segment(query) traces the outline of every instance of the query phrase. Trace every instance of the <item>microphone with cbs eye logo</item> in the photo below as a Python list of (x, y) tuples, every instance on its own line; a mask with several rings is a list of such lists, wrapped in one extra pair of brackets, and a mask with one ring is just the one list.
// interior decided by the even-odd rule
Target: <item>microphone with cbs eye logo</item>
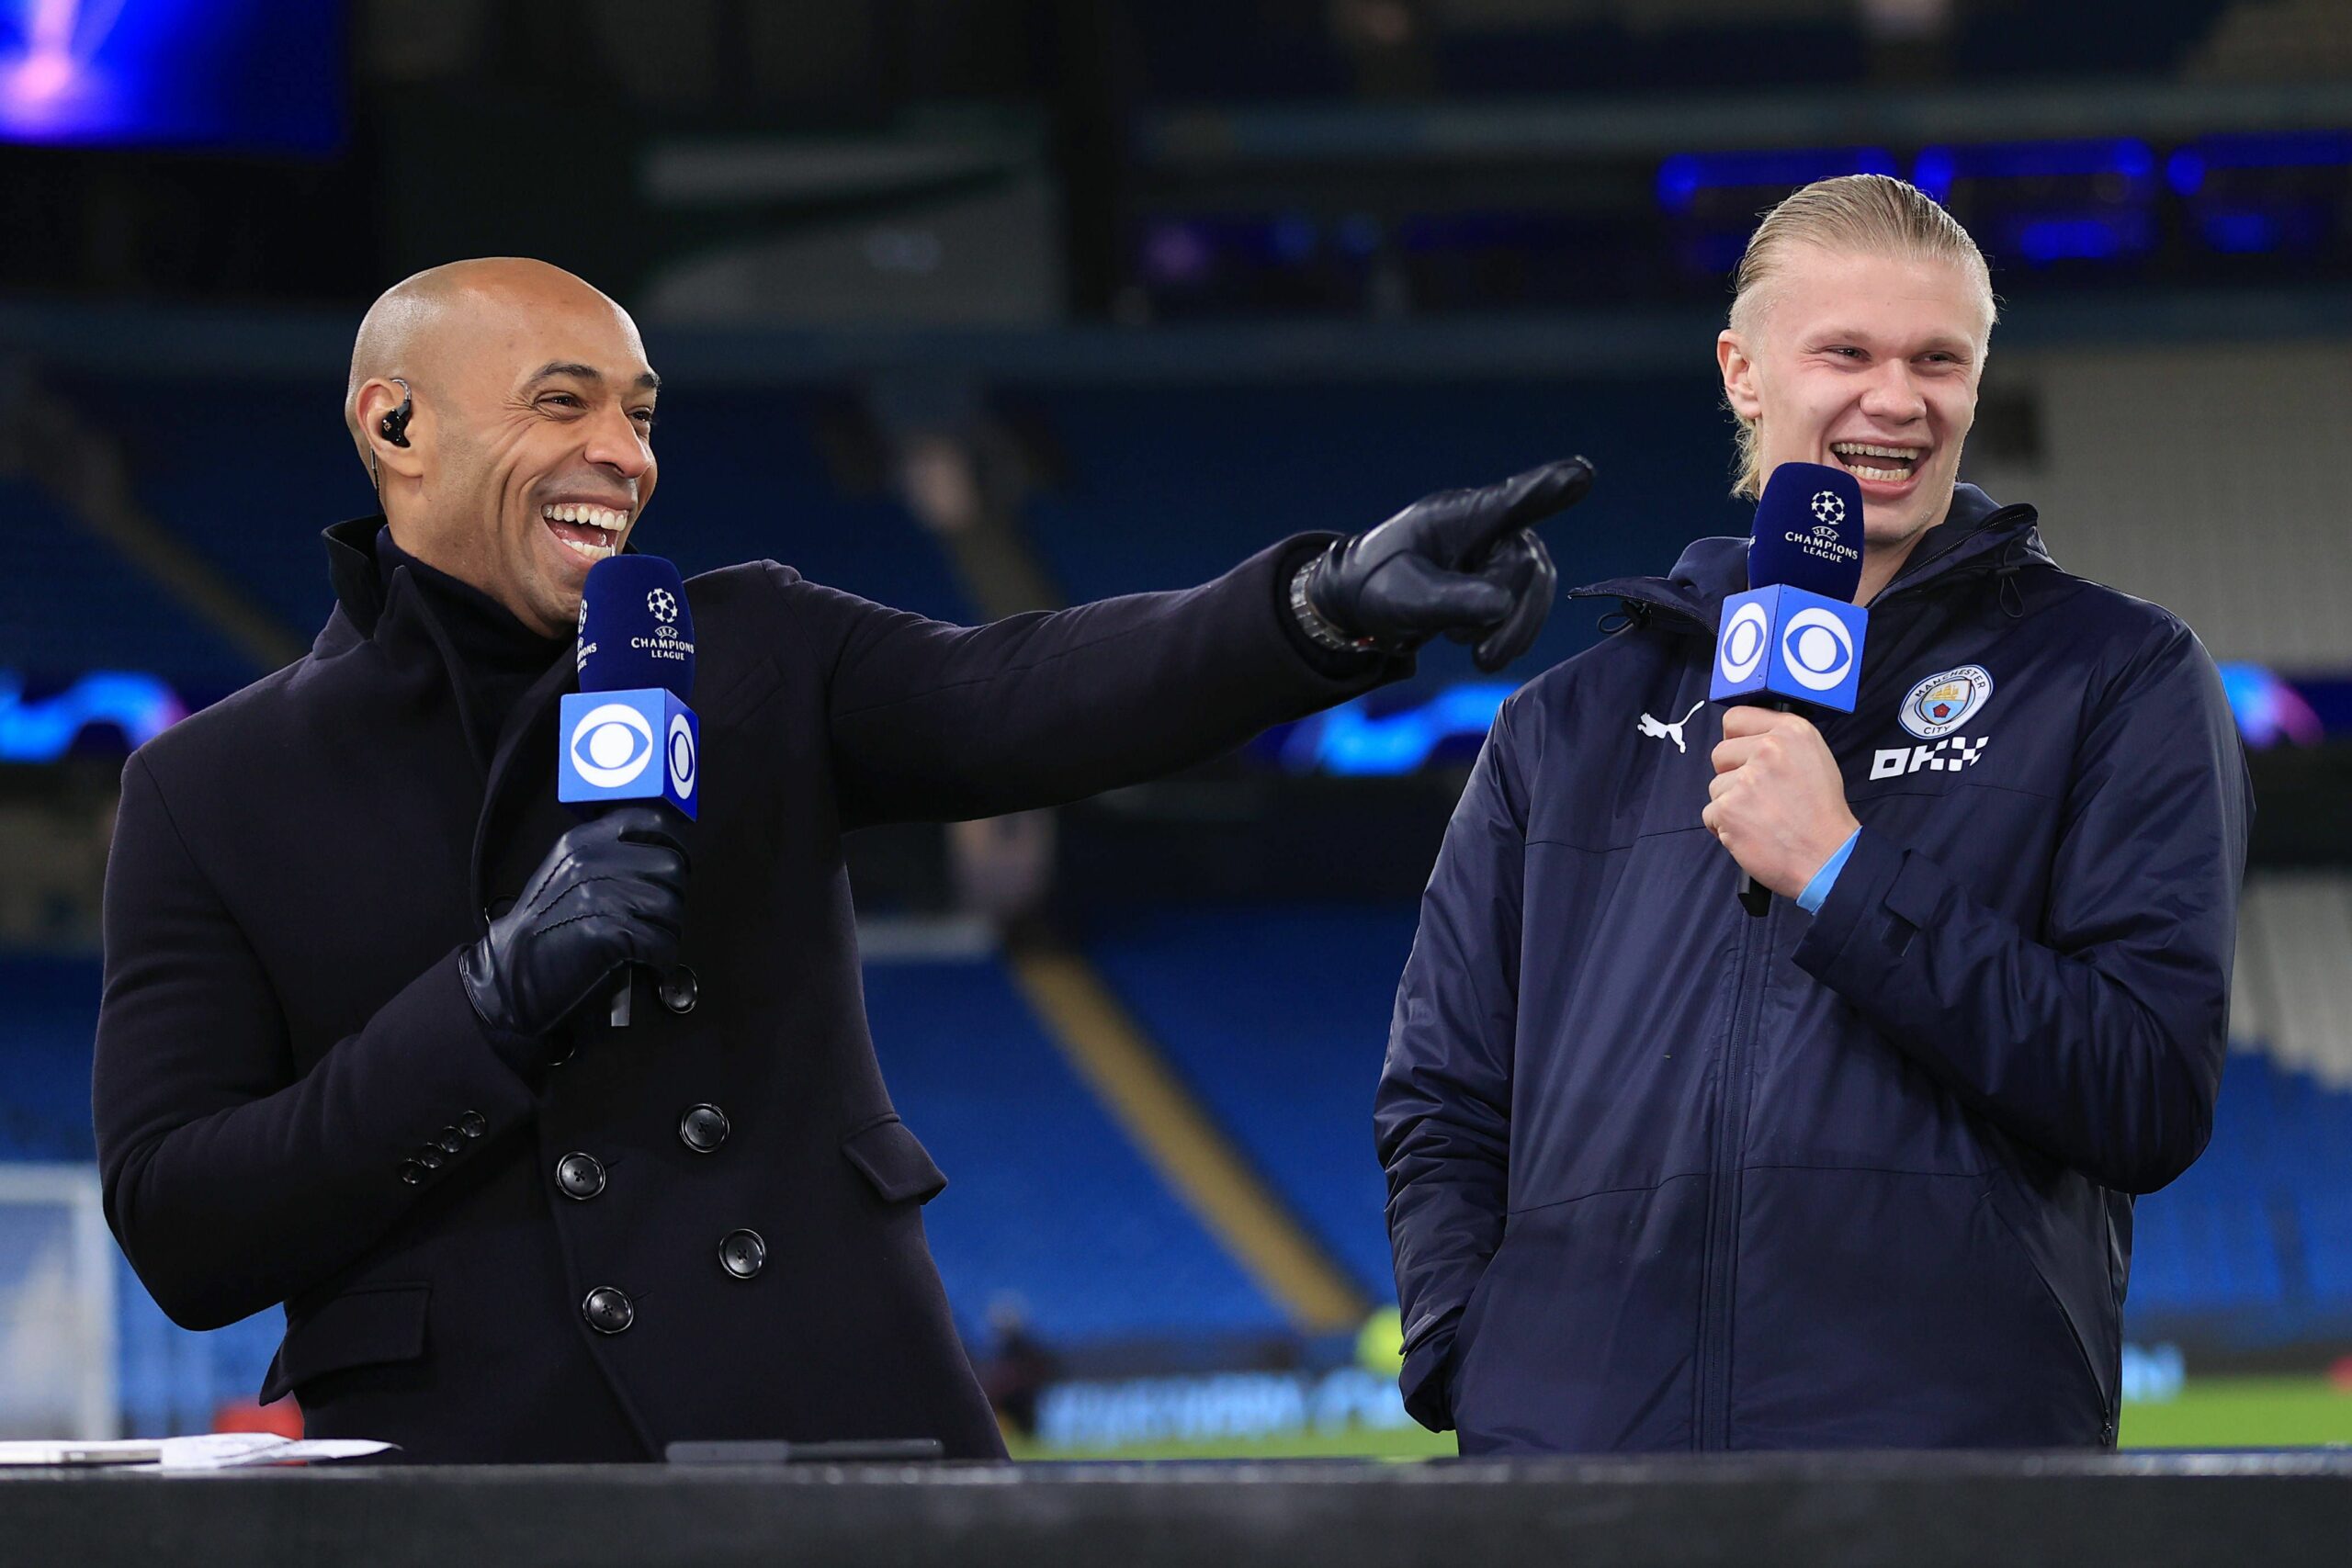
[[(1863, 548), (1863, 500), (1855, 476), (1841, 468), (1791, 460), (1774, 468), (1759, 501), (1748, 551), (1748, 590), (1724, 600), (1709, 698), (1723, 703), (1763, 702), (1784, 713), (1798, 703), (1838, 713), (1852, 713), (1858, 697), (1868, 613), (1851, 602), (1860, 586)], [(1770, 906), (1770, 892), (1744, 873), (1737, 896), (1747, 913), (1761, 916)]]
[[(580, 610), (577, 660), (580, 689), (562, 697), (560, 718), (558, 800), (582, 809), (635, 802), (667, 807), (692, 820), (698, 816), (699, 724), (690, 705), (695, 659), (692, 617), (681, 575), (673, 563), (661, 558), (634, 553), (607, 558), (590, 569)], [(614, 1000), (613, 1023), (628, 1023), (629, 987), (625, 984)]]
[(581, 608), (578, 652), (579, 691), (561, 699), (558, 797), (573, 806), (596, 806), (623, 801), (662, 802), (693, 820), (697, 815), (699, 726), (687, 702), (694, 681), (695, 648), (692, 619), (680, 574), (672, 562), (644, 554), (602, 559), (588, 573)]

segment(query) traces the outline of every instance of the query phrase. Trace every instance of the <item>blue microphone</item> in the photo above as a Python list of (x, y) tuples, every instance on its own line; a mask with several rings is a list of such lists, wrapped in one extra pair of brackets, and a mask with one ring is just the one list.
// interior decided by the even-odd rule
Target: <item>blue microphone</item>
[(684, 700), (691, 694), (695, 660), (692, 619), (680, 573), (670, 560), (634, 554), (605, 558), (588, 572), (580, 612), (578, 654), (579, 690), (561, 698), (558, 799), (583, 807), (630, 801), (663, 802), (691, 819), (697, 816), (699, 722)]
[[(1842, 468), (1788, 461), (1773, 469), (1759, 501), (1748, 551), (1748, 591), (1725, 599), (1721, 618), (1710, 698), (1719, 702), (1763, 701), (1784, 712), (1795, 703), (1850, 714), (1857, 704), (1868, 613), (1852, 603), (1862, 571), (1863, 503), (1857, 479)], [(1770, 906), (1770, 891), (1743, 874), (1738, 897), (1749, 914), (1761, 915)]]
[(1861, 575), (1863, 504), (1857, 479), (1843, 468), (1788, 461), (1772, 471), (1758, 505), (1748, 553), (1748, 590), (1724, 602), (1710, 700), (1755, 699), (1797, 702), (1850, 714), (1858, 692), (1867, 615), (1851, 603)]
[[(692, 620), (681, 576), (674, 565), (662, 558), (637, 554), (607, 557), (591, 568), (582, 590), (576, 656), (580, 690), (561, 697), (558, 800), (584, 808), (634, 801), (661, 802), (694, 820), (698, 801), (698, 721), (685, 701), (692, 692), (695, 657)], [(631, 1023), (634, 973), (624, 977), (611, 999), (609, 1021), (616, 1029)]]

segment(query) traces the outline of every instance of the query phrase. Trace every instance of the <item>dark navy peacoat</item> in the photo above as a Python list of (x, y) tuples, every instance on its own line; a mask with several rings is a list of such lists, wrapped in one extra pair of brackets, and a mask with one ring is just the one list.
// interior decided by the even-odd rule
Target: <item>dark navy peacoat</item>
[(1212, 757), (1259, 731), (1406, 672), (1409, 661), (1319, 653), (1285, 619), (1288, 574), (1327, 539), (1292, 539), (1204, 586), (956, 628), (817, 585), (770, 561), (693, 579), (703, 779), (680, 966), (639, 984), (630, 1028), (585, 1020), (550, 1045), (560, 1063), (520, 1073), (497, 1053), (460, 988), (456, 960), (574, 818), (554, 798), (557, 699), (575, 680), (568, 656), (548, 669), (508, 717), (487, 773), (476, 756), (437, 625), (404, 567), (379, 581), (370, 518), (327, 531), (338, 605), (309, 656), (141, 747), (127, 765), (105, 900), (106, 975), (93, 1096), (107, 1218), (139, 1275), (173, 1319), (202, 1329), (284, 1303), (288, 1325), (265, 1395), (296, 1394), (311, 1434), (392, 1439), (413, 1460), (481, 1461), (647, 1460), (669, 1439), (939, 1438), (952, 1456), (1001, 1453), (926, 1245), (921, 1210), (945, 1180), (891, 1104), (868, 1032), (842, 835), (870, 823), (981, 817), (1068, 801)]

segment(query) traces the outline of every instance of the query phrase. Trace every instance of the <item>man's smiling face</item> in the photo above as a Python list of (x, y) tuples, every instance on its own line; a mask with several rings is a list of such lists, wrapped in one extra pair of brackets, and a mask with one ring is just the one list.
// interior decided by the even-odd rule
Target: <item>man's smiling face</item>
[[(650, 437), (658, 385), (633, 322), (618, 306), (578, 278), (540, 262), (500, 259), (451, 265), (410, 280), (385, 297), (364, 326), (355, 359), (352, 423), (380, 466), (379, 491), (398, 544), (420, 558), (484, 591), (542, 636), (561, 637), (573, 626), (589, 568), (621, 548), (652, 494), (658, 475)], [(396, 394), (382, 378), (404, 371), (414, 390), (408, 446), (395, 448), (371, 439), (385, 400)]]
[(554, 637), (572, 626), (589, 568), (621, 547), (654, 489), (658, 470), (650, 440), (657, 383), (628, 317), (610, 307), (531, 313), (452, 369), (452, 422), (440, 432), (447, 525), (485, 531), (481, 587), (537, 629)]
[(1831, 251), (1800, 243), (1778, 264), (1754, 315), (1721, 335), (1717, 349), (1726, 393), (1736, 413), (1756, 424), (1762, 474), (1789, 460), (1840, 466), (1856, 474), (1865, 502), (1865, 543), (1871, 551), (1903, 550), (1948, 513), (1965, 436), (1972, 426), (1990, 322), (1986, 297), (1970, 273), (1951, 262)]

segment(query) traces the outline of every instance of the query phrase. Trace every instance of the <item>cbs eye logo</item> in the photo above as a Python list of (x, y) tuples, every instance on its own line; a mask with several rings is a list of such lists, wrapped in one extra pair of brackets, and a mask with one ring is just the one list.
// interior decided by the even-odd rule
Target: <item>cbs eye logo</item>
[(1752, 602), (1741, 605), (1723, 632), (1718, 656), (1720, 671), (1724, 681), (1736, 683), (1753, 676), (1765, 653), (1769, 633), (1769, 619), (1761, 604)]
[(644, 716), (625, 704), (605, 704), (591, 709), (575, 724), (570, 741), (571, 758), (583, 781), (597, 788), (617, 788), (634, 782), (652, 761), (657, 750), (652, 731)]
[(1820, 608), (1806, 607), (1790, 618), (1781, 637), (1781, 649), (1790, 676), (1811, 691), (1828, 691), (1842, 682), (1855, 656), (1851, 636), (1838, 617)]

